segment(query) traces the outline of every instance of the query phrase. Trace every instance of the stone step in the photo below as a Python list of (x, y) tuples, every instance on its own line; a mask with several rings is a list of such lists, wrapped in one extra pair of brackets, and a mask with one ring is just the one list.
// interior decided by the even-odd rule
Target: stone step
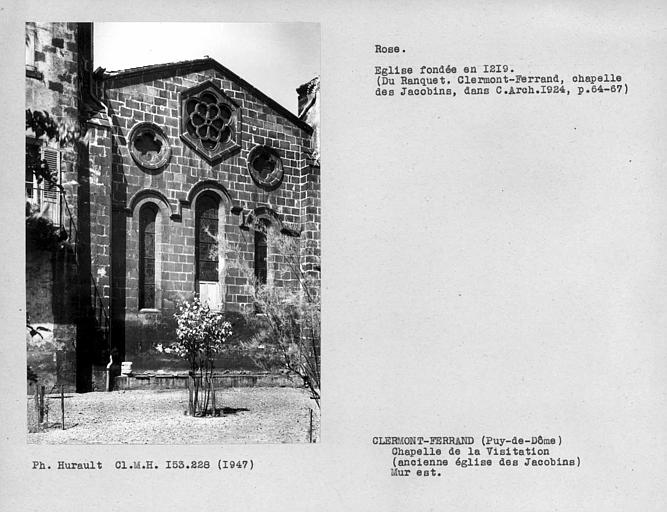
[[(151, 389), (162, 389), (187, 388), (188, 372), (146, 372), (116, 376), (114, 382), (114, 390)], [(248, 387), (299, 387), (303, 385), (300, 378), (277, 373), (219, 373), (212, 376), (215, 388)]]

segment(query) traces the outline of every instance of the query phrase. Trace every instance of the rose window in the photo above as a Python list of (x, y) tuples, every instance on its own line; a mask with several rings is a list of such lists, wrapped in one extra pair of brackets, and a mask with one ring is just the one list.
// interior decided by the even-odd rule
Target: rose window
[(221, 159), (240, 148), (240, 108), (210, 81), (181, 93), (182, 116), (181, 121), (181, 138), (197, 152), (204, 157), (211, 163)]

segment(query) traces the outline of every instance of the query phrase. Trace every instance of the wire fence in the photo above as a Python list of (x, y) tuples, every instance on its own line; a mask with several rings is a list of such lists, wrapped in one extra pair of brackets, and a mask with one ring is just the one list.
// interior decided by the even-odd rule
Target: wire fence
[(47, 394), (44, 385), (35, 384), (30, 385), (27, 403), (27, 414), (28, 432), (37, 432), (52, 428), (57, 428), (66, 429), (66, 398), (63, 385), (50, 391), (57, 391)]

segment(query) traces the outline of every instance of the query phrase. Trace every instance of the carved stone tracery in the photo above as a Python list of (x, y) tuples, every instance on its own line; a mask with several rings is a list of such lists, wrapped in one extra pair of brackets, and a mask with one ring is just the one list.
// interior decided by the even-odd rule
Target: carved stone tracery
[(181, 93), (181, 139), (209, 162), (213, 164), (240, 149), (241, 124), (240, 115), (240, 108), (217, 87), (211, 82), (206, 82)]

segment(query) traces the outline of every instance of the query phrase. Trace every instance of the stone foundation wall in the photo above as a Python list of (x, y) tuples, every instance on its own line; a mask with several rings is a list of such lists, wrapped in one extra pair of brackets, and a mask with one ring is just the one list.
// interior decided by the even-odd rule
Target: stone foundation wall
[[(283, 374), (267, 373), (236, 373), (224, 374), (216, 373), (213, 378), (213, 383), (216, 388), (251, 387), (298, 387), (303, 385), (300, 379)], [(159, 373), (151, 372), (133, 374), (128, 376), (122, 375), (115, 378), (114, 389), (119, 390), (146, 389), (163, 389), (188, 388), (188, 374), (182, 372), (178, 373), (168, 372)]]
[(41, 335), (26, 335), (27, 353), (27, 363), (37, 375), (40, 383), (49, 389), (56, 385), (64, 385), (67, 390), (73, 390), (76, 386), (76, 353), (78, 329), (77, 303), (78, 299), (78, 278), (72, 254), (66, 250), (56, 251), (43, 251), (33, 250), (27, 253), (26, 276), (27, 297), (26, 306), (31, 324)]

